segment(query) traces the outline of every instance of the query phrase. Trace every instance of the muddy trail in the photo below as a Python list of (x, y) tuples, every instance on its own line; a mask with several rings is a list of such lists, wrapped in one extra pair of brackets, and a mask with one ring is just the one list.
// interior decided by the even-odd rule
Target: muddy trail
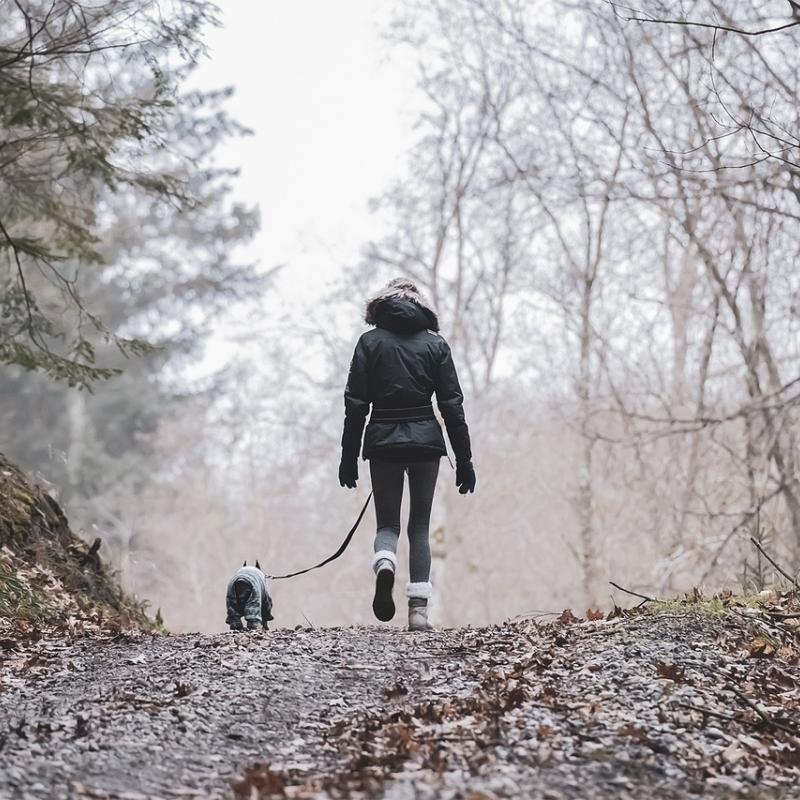
[(273, 797), (502, 798), (709, 798), (800, 797), (800, 674), (794, 649), (754, 638), (760, 627), (744, 617), (687, 611), (578, 621), (567, 612), (547, 625), (527, 621), (486, 628), (419, 634), (378, 627), (284, 630), (247, 634), (42, 638), (37, 641), (3, 641), (0, 648), (0, 798), (269, 798)]

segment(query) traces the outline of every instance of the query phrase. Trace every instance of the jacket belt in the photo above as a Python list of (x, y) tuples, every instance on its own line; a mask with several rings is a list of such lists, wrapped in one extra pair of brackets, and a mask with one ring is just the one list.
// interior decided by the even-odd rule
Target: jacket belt
[(373, 407), (370, 419), (370, 422), (401, 422), (418, 421), (431, 419), (435, 419), (435, 416), (432, 404), (427, 405), (407, 408), (377, 408)]

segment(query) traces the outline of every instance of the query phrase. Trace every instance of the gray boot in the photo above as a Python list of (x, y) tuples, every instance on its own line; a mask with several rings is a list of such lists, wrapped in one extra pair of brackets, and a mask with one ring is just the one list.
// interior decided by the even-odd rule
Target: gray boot
[(433, 627), (428, 620), (428, 603), (432, 590), (432, 585), (428, 582), (424, 583), (409, 583), (407, 586), (407, 591), (409, 611), (409, 631), (432, 631)]
[(424, 599), (411, 599), (409, 602), (409, 623), (408, 627), (409, 631), (431, 631), (435, 630), (428, 620), (428, 601)]

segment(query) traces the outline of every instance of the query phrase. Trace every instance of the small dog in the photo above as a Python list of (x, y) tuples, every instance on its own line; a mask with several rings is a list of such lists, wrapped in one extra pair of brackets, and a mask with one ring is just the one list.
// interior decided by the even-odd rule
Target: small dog
[(273, 620), (272, 611), (272, 601), (268, 588), (266, 577), (257, 560), (254, 567), (248, 567), (246, 560), (241, 567), (232, 577), (227, 585), (226, 600), (227, 615), (226, 622), (232, 630), (243, 630), (242, 620), (244, 616), (248, 630), (268, 629), (268, 621)]

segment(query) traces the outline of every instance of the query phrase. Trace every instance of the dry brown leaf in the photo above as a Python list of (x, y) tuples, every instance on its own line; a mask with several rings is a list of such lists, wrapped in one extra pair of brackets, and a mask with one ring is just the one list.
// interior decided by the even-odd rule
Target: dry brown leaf
[(541, 740), (547, 739), (553, 735), (555, 731), (550, 725), (544, 724), (540, 724), (537, 729), (537, 738)]
[(560, 615), (556, 620), (557, 623), (564, 625), (568, 625), (580, 622), (580, 621), (573, 613), (571, 609), (564, 609)]
[(615, 604), (612, 610), (607, 614), (606, 619), (608, 621), (615, 619), (624, 615), (624, 610), (620, 607)]
[(751, 657), (756, 658), (766, 658), (774, 656), (776, 652), (776, 647), (763, 637), (757, 637), (747, 645), (747, 649)]
[(269, 797), (275, 795), (284, 795), (286, 783), (284, 775), (280, 772), (274, 771), (266, 765), (257, 763), (247, 768), (243, 780), (233, 783), (233, 790), (235, 795), (240, 798), (252, 798)]
[(685, 682), (685, 670), (682, 666), (672, 663), (662, 662), (658, 661), (656, 665), (656, 669), (658, 677), (667, 679), (677, 683)]
[(643, 729), (633, 723), (627, 722), (620, 726), (617, 731), (617, 735), (621, 736), (628, 737), (638, 742), (642, 742), (647, 740), (647, 736)]

